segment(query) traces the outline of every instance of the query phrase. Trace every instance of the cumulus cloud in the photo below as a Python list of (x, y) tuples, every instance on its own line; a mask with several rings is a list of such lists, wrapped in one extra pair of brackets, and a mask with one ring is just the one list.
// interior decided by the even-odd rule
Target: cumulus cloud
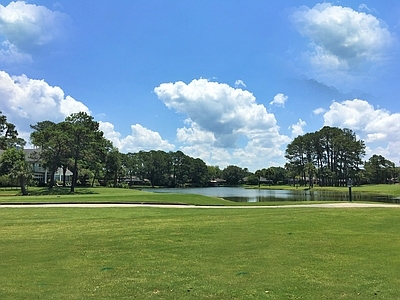
[(274, 96), (274, 100), (270, 102), (270, 105), (274, 105), (280, 107), (284, 107), (286, 102), (287, 101), (289, 97), (281, 93), (278, 93), (278, 94)]
[(400, 129), (400, 114), (396, 113), (392, 114), (388, 111), (384, 109), (375, 109), (373, 105), (364, 100), (356, 99), (352, 100), (347, 100), (340, 103), (338, 102), (333, 102), (328, 110), (324, 115), (324, 121), (326, 125), (333, 126), (338, 126), (350, 128), (355, 130), (362, 131), (375, 137), (374, 140), (379, 136), (381, 137), (386, 136), (390, 133), (397, 135)]
[(276, 120), (274, 115), (267, 112), (266, 108), (262, 105), (256, 103), (256, 99), (250, 92), (233, 88), (224, 83), (211, 82), (205, 79), (199, 79), (187, 84), (183, 82), (169, 83), (164, 83), (154, 89), (159, 99), (163, 101), (168, 108), (173, 109), (180, 113), (187, 115), (193, 124), (197, 124), (201, 130), (213, 133), (215, 137), (215, 143), (221, 147), (234, 148), (236, 141), (241, 134), (249, 137), (260, 132), (267, 131), (272, 129), (277, 135), (279, 127), (276, 124)]
[(202, 159), (207, 165), (214, 166), (218, 166), (222, 169), (231, 164), (235, 164), (239, 165), (239, 162), (235, 162), (233, 161), (231, 153), (226, 149), (215, 147), (211, 145), (207, 144), (196, 144), (194, 145), (187, 145), (180, 148), (186, 155), (193, 157)]
[(193, 122), (189, 119), (185, 122), (190, 126), (188, 127), (178, 128), (177, 131), (177, 138), (178, 142), (182, 142), (181, 143), (194, 145), (197, 144), (201, 145), (202, 144), (214, 144), (215, 142), (215, 137), (213, 133), (208, 131), (202, 130), (199, 126), (199, 125)]
[[(159, 99), (163, 101), (167, 107), (187, 116), (188, 127), (178, 129), (177, 134), (178, 141), (183, 142), (187, 149), (198, 149), (193, 146), (201, 144), (205, 147), (207, 145), (212, 148), (236, 149), (239, 142), (245, 143), (246, 155), (237, 155), (237, 160), (253, 155), (261, 149), (269, 153), (278, 153), (281, 146), (289, 141), (289, 137), (279, 134), (279, 127), (273, 114), (269, 113), (263, 105), (256, 103), (256, 99), (253, 94), (245, 90), (233, 88), (226, 84), (215, 82), (211, 82), (205, 79), (198, 79), (187, 84), (183, 82), (164, 83), (154, 89)], [(230, 155), (235, 155), (234, 150)]]
[(400, 131), (400, 113), (391, 113), (384, 109), (376, 108), (365, 100), (356, 99), (339, 102), (333, 102), (323, 116), (325, 125), (351, 129), (361, 136), (364, 141), (368, 143), (370, 148), (375, 148), (374, 152), (379, 154), (386, 153), (390, 159), (396, 158), (395, 161), (398, 161), (398, 148), (394, 145), (400, 145), (400, 138), (398, 134)]
[[(4, 71), (0, 71), (0, 106), (2, 112), (10, 122), (16, 125), (20, 136), (28, 141), (31, 130), (29, 125), (46, 120), (57, 122), (63, 121), (66, 117), (73, 113), (82, 112), (90, 113), (89, 107), (70, 96), (66, 96), (61, 88), (56, 86), (51, 86), (43, 80), (29, 79), (26, 75), (16, 76), (11, 76)], [(128, 136), (122, 137), (120, 133), (114, 130), (114, 124), (107, 122), (99, 122), (100, 128), (104, 133), (106, 138), (113, 142), (114, 146), (118, 148), (123, 152), (137, 152), (141, 150), (147, 151), (152, 150), (160, 150), (171, 151), (176, 147), (166, 140), (162, 139), (159, 133), (148, 129), (138, 124), (131, 125), (131, 132)]]
[(159, 150), (168, 151), (174, 151), (175, 146), (162, 138), (159, 133), (146, 128), (139, 124), (131, 125), (131, 134), (125, 137), (121, 138), (121, 134), (115, 131), (113, 123), (108, 122), (104, 122), (100, 121), (100, 130), (102, 130), (106, 138), (113, 142), (113, 145), (118, 148), (122, 152), (130, 152), (135, 153), (141, 151)]
[(18, 63), (32, 63), (33, 61), (32, 56), (29, 54), (21, 52), (16, 46), (12, 44), (7, 40), (3, 42), (2, 41), (0, 52), (0, 62), (3, 62), (11, 64)]
[(28, 4), (23, 1), (10, 2), (7, 6), (0, 5), (0, 35), (4, 40), (0, 54), (0, 59), (4, 62), (26, 62), (32, 60), (32, 54), (42, 47), (48, 45), (62, 36), (63, 28), (69, 21), (68, 16), (60, 12), (50, 10), (46, 7), (33, 4)]
[(295, 124), (291, 125), (292, 133), (292, 138), (294, 138), (300, 135), (304, 135), (305, 131), (304, 133), (303, 126), (304, 128), (307, 124), (306, 122), (301, 119), (299, 119), (299, 121)]
[[(370, 63), (375, 63), (382, 62), (387, 55), (387, 50), (395, 43), (395, 39), (390, 32), (375, 16), (362, 12), (358, 12), (348, 7), (336, 6), (329, 3), (316, 4), (313, 8), (304, 6), (299, 9), (290, 16), (300, 34), (309, 38), (313, 49), (308, 55), (309, 60), (314, 67), (329, 70), (354, 71)], [(366, 9), (365, 5), (361, 8)]]
[(70, 114), (82, 111), (89, 113), (89, 109), (83, 103), (76, 100), (69, 96), (66, 96), (61, 88), (56, 86), (51, 86), (43, 80), (29, 79), (26, 75), (16, 76), (11, 76), (4, 71), (0, 71), (0, 105), (2, 111), (13, 124), (18, 124), (19, 130), (25, 131), (29, 131), (29, 125), (44, 120), (61, 121)]

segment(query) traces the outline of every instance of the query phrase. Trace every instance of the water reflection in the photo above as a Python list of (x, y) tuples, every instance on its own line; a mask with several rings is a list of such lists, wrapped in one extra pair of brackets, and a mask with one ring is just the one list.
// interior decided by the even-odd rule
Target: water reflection
[[(277, 190), (255, 189), (248, 189), (237, 187), (211, 187), (209, 188), (177, 188), (173, 189), (169, 188), (164, 188), (148, 189), (148, 191), (160, 193), (173, 193), (198, 194), (207, 196), (223, 198), (227, 200), (238, 202), (257, 202), (280, 201), (349, 201), (349, 196), (348, 192), (328, 191), (302, 190), (304, 189), (294, 190)], [(352, 192), (352, 201), (366, 201), (392, 203), (400, 204), (400, 199), (386, 196), (369, 194), (356, 192)]]

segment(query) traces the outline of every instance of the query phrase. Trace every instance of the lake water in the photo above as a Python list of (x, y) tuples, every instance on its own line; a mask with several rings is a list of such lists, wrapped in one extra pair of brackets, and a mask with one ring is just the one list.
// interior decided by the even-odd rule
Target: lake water
[[(247, 189), (239, 187), (209, 187), (207, 188), (165, 188), (145, 189), (149, 191), (159, 193), (173, 193), (198, 194), (207, 196), (223, 198), (227, 200), (238, 202), (256, 202), (279, 201), (349, 201), (349, 192), (323, 191), (304, 190), (304, 188), (300, 188), (297, 190), (278, 190), (256, 189)], [(352, 192), (352, 201), (369, 201), (391, 203), (400, 203), (399, 199), (362, 193)]]

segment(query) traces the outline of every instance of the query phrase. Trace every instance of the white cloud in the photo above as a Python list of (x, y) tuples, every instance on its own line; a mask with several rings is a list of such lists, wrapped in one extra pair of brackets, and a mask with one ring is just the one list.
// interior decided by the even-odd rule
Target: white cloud
[(69, 96), (65, 96), (63, 90), (59, 87), (55, 86), (51, 86), (43, 80), (29, 79), (26, 75), (16, 76), (11, 76), (4, 71), (0, 71), (0, 105), (2, 111), (13, 124), (18, 124), (18, 129), (24, 131), (29, 131), (29, 125), (37, 122), (46, 120), (57, 121), (61, 121), (70, 114), (82, 111), (89, 113), (89, 109), (82, 103)]
[[(276, 155), (281, 147), (290, 140), (287, 136), (279, 135), (279, 126), (277, 126), (275, 116), (267, 111), (263, 105), (257, 103), (252, 93), (239, 89), (232, 88), (226, 84), (215, 82), (211, 82), (205, 79), (198, 79), (187, 84), (183, 82), (169, 83), (164, 83), (154, 89), (159, 99), (163, 101), (167, 107), (188, 116), (189, 128), (180, 128), (177, 132), (178, 141), (183, 142), (185, 149), (200, 150), (195, 145), (207, 146), (208, 151), (214, 153), (218, 147), (227, 149), (240, 165), (245, 166), (244, 160), (253, 156), (252, 164), (267, 165), (266, 160), (272, 156), (256, 157), (260, 150), (269, 154)], [(235, 152), (239, 142), (245, 142), (245, 155), (239, 155)]]
[(323, 114), (326, 110), (323, 108), (318, 108), (314, 110), (313, 109), (313, 113), (316, 115)]
[(185, 122), (189, 125), (189, 128), (186, 127), (177, 129), (177, 141), (186, 144), (194, 145), (197, 144), (214, 144), (215, 142), (215, 138), (213, 133), (208, 131), (205, 131), (200, 128), (198, 124), (194, 123), (193, 123), (190, 119)]
[(244, 80), (236, 80), (235, 83), (235, 88), (243, 87), (246, 88), (246, 84), (242, 81)]
[(256, 103), (256, 99), (250, 92), (239, 89), (235, 89), (225, 84), (214, 82), (210, 82), (205, 79), (194, 80), (189, 85), (182, 82), (170, 83), (164, 83), (154, 89), (159, 99), (163, 101), (168, 108), (173, 109), (182, 114), (186, 114), (193, 123), (197, 124), (201, 130), (213, 133), (217, 144), (223, 147), (231, 148), (235, 148), (235, 143), (240, 135), (249, 135), (260, 130), (264, 131), (273, 128), (278, 135), (278, 129), (274, 115), (267, 112), (264, 106)]
[(32, 56), (29, 54), (21, 52), (17, 47), (6, 40), (2, 43), (2, 47), (0, 50), (0, 62), (2, 62), (10, 64), (19, 63), (29, 63), (33, 62)]
[(184, 146), (179, 149), (187, 155), (193, 157), (202, 159), (207, 165), (214, 166), (218, 166), (222, 169), (229, 165), (233, 164), (232, 157), (228, 150), (221, 148), (211, 146), (213, 145), (201, 144), (203, 145), (198, 145)]
[(398, 134), (400, 131), (400, 113), (391, 113), (384, 109), (376, 108), (365, 100), (356, 99), (339, 102), (333, 102), (330, 106), (328, 111), (323, 115), (324, 119), (324, 125), (333, 126), (344, 128), (349, 128), (355, 131), (368, 145), (372, 152), (377, 153), (386, 153), (387, 156), (395, 161), (398, 161), (399, 153), (399, 149), (396, 145), (400, 145), (400, 137)]
[(0, 58), (4, 62), (25, 62), (33, 60), (30, 55), (42, 47), (48, 45), (62, 36), (63, 26), (70, 21), (68, 16), (60, 12), (47, 9), (46, 7), (27, 3), (23, 1), (10, 2), (7, 6), (0, 5), (0, 36), (3, 36), (4, 41), (2, 47)]
[(340, 103), (338, 102), (333, 102), (328, 110), (324, 115), (324, 121), (326, 125), (333, 126), (340, 126), (350, 128), (354, 130), (364, 131), (366, 133), (370, 134), (395, 132), (399, 132), (400, 128), (400, 114), (397, 113), (393, 114), (383, 109), (375, 109), (371, 104), (364, 100), (356, 99), (352, 100), (347, 100)]
[(139, 124), (131, 125), (132, 133), (126, 137), (122, 138), (120, 133), (115, 131), (113, 124), (108, 122), (99, 122), (100, 126), (100, 130), (102, 130), (106, 138), (113, 142), (113, 145), (118, 148), (122, 152), (130, 152), (135, 153), (141, 151), (159, 150), (168, 151), (174, 151), (175, 146), (162, 138), (159, 133), (151, 130), (144, 127)]
[(306, 122), (301, 119), (299, 119), (299, 121), (295, 124), (291, 125), (292, 133), (292, 138), (294, 138), (300, 135), (304, 135), (305, 131), (304, 133), (303, 126), (304, 128), (307, 124)]
[(104, 134), (105, 138), (106, 138), (112, 142), (114, 147), (116, 147), (119, 149), (121, 149), (121, 141), (120, 139), (121, 135), (120, 133), (115, 131), (114, 126), (112, 123), (108, 122), (99, 121), (99, 128)]
[(359, 11), (364, 11), (371, 12), (371, 9), (365, 4), (363, 3), (359, 5)]
[(274, 105), (280, 107), (284, 107), (286, 102), (287, 101), (289, 97), (281, 93), (278, 93), (278, 94), (274, 96), (274, 100), (270, 102), (270, 105)]
[[(382, 62), (385, 58), (387, 54), (387, 50), (395, 43), (395, 39), (389, 31), (375, 16), (362, 12), (358, 12), (348, 7), (336, 6), (329, 3), (322, 3), (310, 8), (304, 6), (297, 10), (291, 17), (299, 32), (310, 39), (313, 51), (308, 54), (310, 61), (315, 68), (322, 68), (325, 70), (331, 70), (353, 71), (372, 63)], [(365, 4), (362, 8), (366, 8)]]

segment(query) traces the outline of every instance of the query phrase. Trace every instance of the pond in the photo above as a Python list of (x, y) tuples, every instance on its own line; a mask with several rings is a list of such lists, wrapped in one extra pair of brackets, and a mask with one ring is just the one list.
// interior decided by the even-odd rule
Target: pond
[[(322, 191), (304, 190), (302, 187), (297, 190), (278, 190), (256, 189), (247, 189), (239, 187), (208, 187), (206, 188), (156, 188), (146, 189), (147, 191), (159, 193), (173, 193), (198, 194), (207, 196), (223, 198), (227, 200), (238, 202), (256, 202), (279, 201), (349, 201), (349, 192), (327, 191)], [(352, 192), (352, 201), (366, 201), (392, 203), (400, 203), (400, 199), (386, 196), (369, 194), (356, 192)]]

